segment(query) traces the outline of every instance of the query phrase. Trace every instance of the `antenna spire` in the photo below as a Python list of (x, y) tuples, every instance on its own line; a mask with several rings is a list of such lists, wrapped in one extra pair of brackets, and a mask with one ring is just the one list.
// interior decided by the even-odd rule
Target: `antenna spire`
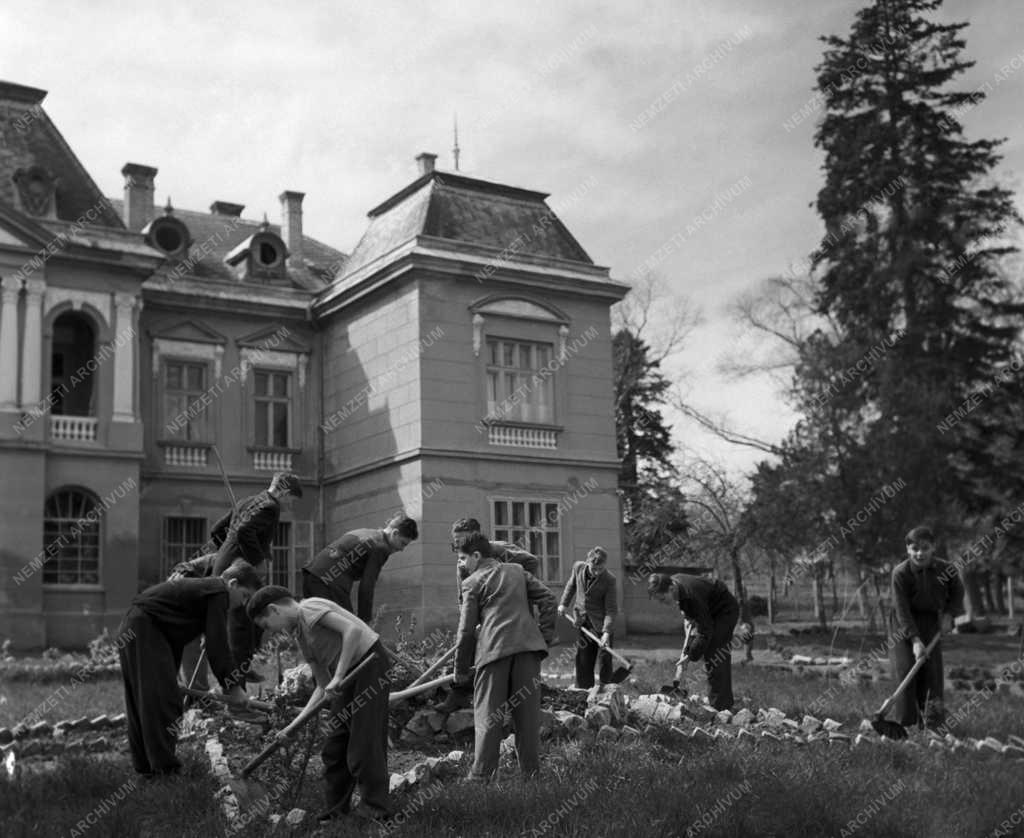
[(460, 150), (458, 140), (457, 113), (453, 115), (454, 143), (453, 151), (454, 167), (455, 171), (459, 171), (459, 162)]

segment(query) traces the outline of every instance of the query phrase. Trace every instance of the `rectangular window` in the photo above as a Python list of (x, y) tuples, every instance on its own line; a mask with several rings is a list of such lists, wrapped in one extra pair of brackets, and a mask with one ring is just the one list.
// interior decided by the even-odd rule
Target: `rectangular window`
[(291, 402), (291, 374), (286, 372), (258, 370), (254, 374), (255, 388), (255, 411), (254, 426), (255, 432), (254, 445), (275, 448), (289, 448), (289, 438)]
[(560, 518), (557, 503), (534, 499), (500, 499), (492, 502), (494, 540), (514, 542), (540, 559), (542, 582), (564, 582), (561, 560)]
[(553, 403), (553, 376), (549, 371), (540, 376), (540, 371), (547, 368), (552, 358), (553, 348), (551, 344), (516, 341), (493, 338), (487, 340), (487, 418), (496, 421), (506, 420), (531, 423), (552, 424), (554, 420)]
[(271, 549), (271, 560), (267, 575), (267, 584), (282, 586), (291, 590), (295, 591), (295, 571), (292, 560), (292, 522), (279, 522), (276, 527)]
[(164, 428), (169, 437), (185, 441), (204, 441), (207, 437), (208, 420), (207, 413), (210, 407), (201, 400), (206, 392), (207, 365), (200, 362), (166, 361), (164, 367), (163, 393), (164, 413)]
[(161, 545), (161, 579), (166, 579), (175, 565), (203, 554), (207, 546), (207, 523), (204, 517), (165, 517)]

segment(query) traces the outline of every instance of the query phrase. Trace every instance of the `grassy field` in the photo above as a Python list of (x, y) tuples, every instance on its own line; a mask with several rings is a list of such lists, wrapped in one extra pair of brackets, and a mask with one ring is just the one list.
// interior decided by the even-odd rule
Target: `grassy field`
[[(675, 836), (879, 836), (975, 837), (991, 835), (1005, 821), (1004, 834), (1019, 834), (1024, 807), (1024, 762), (987, 753), (945, 752), (908, 745), (850, 746), (821, 743), (801, 746), (767, 740), (695, 741), (666, 729), (634, 745), (596, 746), (562, 743), (548, 746), (541, 781), (522, 781), (509, 771), (489, 787), (454, 780), (417, 789), (394, 800), (403, 814), (392, 834), (415, 836)], [(0, 779), (0, 831), (5, 836), (93, 835), (174, 837), (233, 834), (220, 814), (203, 756), (190, 745), (182, 747), (188, 769), (184, 776), (149, 784), (135, 778), (126, 758), (62, 760), (54, 771), (24, 774), (16, 785)], [(845, 688), (816, 676), (799, 677), (759, 666), (736, 666), (733, 677), (740, 706), (775, 706), (798, 718), (812, 705), (818, 718), (833, 717), (852, 729), (881, 705), (893, 684), (888, 682)], [(1024, 735), (1024, 699), (999, 695), (974, 705), (953, 732), (958, 736)], [(119, 681), (83, 684), (50, 714), (52, 719), (122, 710)], [(645, 648), (627, 645), (641, 690), (658, 685), (670, 677), (673, 649)], [(54, 686), (0, 685), (0, 725), (33, 710), (54, 691)], [(307, 827), (293, 831), (257, 823), (237, 832), (248, 837), (295, 835), (380, 835), (380, 829), (344, 823), (328, 832)], [(316, 812), (321, 806), (321, 786), (312, 771), (297, 795), (283, 801), (283, 811), (295, 805)], [(975, 650), (1000, 662), (1015, 658), (1016, 641), (994, 642), (989, 635)], [(955, 640), (951, 657), (970, 659), (970, 646), (981, 639), (964, 636)], [(948, 695), (949, 710), (964, 706), (964, 696)], [(566, 659), (556, 651), (551, 662), (564, 670)], [(694, 692), (703, 689), (697, 672), (689, 682)]]

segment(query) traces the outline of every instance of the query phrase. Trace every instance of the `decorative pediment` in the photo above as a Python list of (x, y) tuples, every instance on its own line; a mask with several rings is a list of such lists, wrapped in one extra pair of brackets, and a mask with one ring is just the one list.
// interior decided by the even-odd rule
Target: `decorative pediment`
[(520, 296), (499, 296), (491, 295), (471, 305), (470, 309), (475, 315), (488, 316), (499, 316), (562, 324), (569, 323), (569, 317), (559, 309), (547, 303)]
[(45, 228), (33, 220), (0, 203), (0, 245), (5, 245), (36, 250), (46, 247), (48, 243), (53, 242), (53, 235)]
[(24, 240), (13, 235), (1, 225), (0, 227), (0, 246), (8, 246), (30, 248), (31, 244)]
[(227, 337), (200, 323), (193, 321), (183, 321), (171, 327), (164, 329), (150, 331), (150, 336), (155, 339), (170, 340), (190, 343), (227, 344)]
[(236, 340), (238, 347), (308, 354), (311, 348), (294, 337), (286, 327), (280, 326), (268, 326)]

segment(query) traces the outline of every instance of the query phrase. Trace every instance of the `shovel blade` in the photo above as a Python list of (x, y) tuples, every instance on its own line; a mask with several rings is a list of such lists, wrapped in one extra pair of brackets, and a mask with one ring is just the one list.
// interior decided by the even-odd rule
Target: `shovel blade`
[(621, 683), (630, 676), (631, 670), (623, 665), (614, 670), (607, 683), (617, 684)]
[(253, 779), (231, 778), (228, 783), (239, 804), (242, 811), (255, 809), (268, 795), (266, 788), (259, 782)]
[(876, 718), (871, 723), (874, 730), (880, 735), (898, 741), (909, 738), (907, 732), (901, 724), (888, 720), (880, 718)]

